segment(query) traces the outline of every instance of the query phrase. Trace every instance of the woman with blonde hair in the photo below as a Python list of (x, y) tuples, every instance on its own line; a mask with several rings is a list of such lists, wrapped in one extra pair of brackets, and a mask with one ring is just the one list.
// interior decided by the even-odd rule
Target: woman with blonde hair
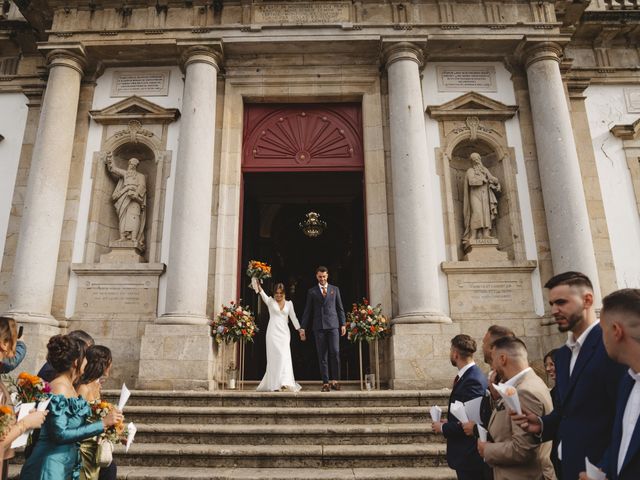
[(296, 392), (301, 389), (300, 385), (295, 381), (290, 348), (290, 333), (288, 323), (289, 318), (297, 331), (301, 328), (295, 313), (293, 303), (285, 299), (285, 286), (281, 283), (276, 284), (274, 288), (274, 296), (270, 297), (265, 293), (256, 279), (252, 279), (252, 286), (261, 297), (268, 308), (270, 316), (266, 334), (266, 344), (267, 362), (265, 375), (257, 388), (258, 391), (291, 391)]
[[(14, 452), (10, 447), (13, 441), (28, 430), (39, 428), (44, 422), (48, 411), (42, 412), (32, 412), (13, 426), (0, 441), (0, 459), (2, 462), (2, 480), (7, 479), (8, 473), (8, 459), (13, 458)], [(14, 356), (17, 342), (17, 328), (15, 320), (9, 317), (0, 317), (0, 361)], [(0, 381), (0, 405), (5, 405), (12, 408), (10, 395), (4, 383)]]

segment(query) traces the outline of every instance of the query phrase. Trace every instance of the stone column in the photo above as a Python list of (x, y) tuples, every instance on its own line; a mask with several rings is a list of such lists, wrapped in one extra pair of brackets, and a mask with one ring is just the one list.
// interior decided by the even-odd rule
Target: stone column
[(392, 320), (391, 355), (390, 382), (393, 389), (432, 388), (442, 386), (439, 382), (450, 368), (448, 354), (439, 345), (447, 345), (457, 325), (448, 325), (452, 321), (441, 311), (438, 274), (440, 266), (436, 253), (439, 210), (434, 203), (433, 180), (427, 156), (427, 142), (419, 70), (422, 65), (422, 52), (414, 44), (396, 43), (384, 50), (388, 78), (388, 89), (393, 205), (397, 283), (398, 312)]
[(553, 268), (555, 273), (571, 270), (580, 271), (589, 276), (594, 286), (596, 302), (600, 302), (599, 280), (582, 178), (571, 119), (559, 65), (562, 48), (555, 43), (545, 42), (529, 48), (525, 54), (525, 65), (527, 73), (533, 123), (552, 259)]
[(202, 46), (195, 46), (188, 49), (183, 56), (185, 79), (173, 201), (167, 274), (166, 305), (165, 312), (155, 323), (146, 327), (142, 343), (138, 386), (146, 388), (212, 388), (212, 370), (213, 354), (206, 309), (211, 229), (211, 216), (214, 174), (214, 141), (216, 113), (216, 87), (220, 57), (212, 49)]
[[(51, 315), (52, 303), (64, 215), (75, 130), (81, 81), (84, 65), (83, 57), (67, 50), (52, 50), (48, 56), (49, 76), (44, 97), (31, 161), (13, 273), (8, 313), (22, 323), (33, 324), (30, 334), (42, 326), (58, 327), (60, 323)], [(45, 329), (52, 333), (57, 329)]]
[(442, 214), (436, 208), (431, 187), (432, 179), (426, 153), (427, 144), (419, 69), (422, 65), (422, 53), (416, 46), (404, 42), (389, 47), (385, 52), (388, 77), (393, 203), (399, 310), (393, 323), (451, 323), (450, 319), (441, 312), (439, 289), (439, 260), (437, 256), (437, 217)]

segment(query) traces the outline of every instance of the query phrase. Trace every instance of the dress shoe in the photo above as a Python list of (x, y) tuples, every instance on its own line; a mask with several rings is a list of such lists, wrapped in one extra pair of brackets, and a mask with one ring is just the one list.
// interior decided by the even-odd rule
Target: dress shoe
[(338, 391), (342, 390), (341, 389), (340, 384), (337, 382), (333, 382), (335, 383), (332, 383), (330, 388), (333, 390)]
[(323, 384), (321, 391), (322, 392), (330, 392), (331, 388), (329, 384)]

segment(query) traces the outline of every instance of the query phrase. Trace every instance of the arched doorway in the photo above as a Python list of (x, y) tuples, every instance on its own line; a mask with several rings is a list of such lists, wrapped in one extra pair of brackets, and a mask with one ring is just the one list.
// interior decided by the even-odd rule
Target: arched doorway
[[(362, 146), (360, 107), (356, 104), (339, 104), (334, 105), (246, 106), (243, 154), (243, 194), (240, 275), (239, 291), (245, 296), (245, 302), (258, 312), (257, 319), (261, 332), (246, 353), (246, 379), (257, 380), (263, 376), (266, 360), (264, 337), (268, 323), (268, 313), (249, 288), (249, 280), (243, 272), (250, 259), (260, 259), (273, 265), (273, 279), (264, 283), (267, 293), (275, 282), (284, 282), (289, 297), (294, 303), (298, 318), (302, 318), (308, 289), (315, 285), (314, 270), (319, 265), (326, 265), (330, 271), (330, 282), (341, 288), (345, 310), (367, 294), (367, 278)], [(302, 343), (292, 331), (292, 356), (297, 380), (318, 380), (319, 376), (314, 340)], [(342, 379), (358, 379), (357, 350), (345, 340), (341, 342)], [(306, 237), (298, 225), (309, 211), (318, 212), (327, 224), (327, 230), (317, 238)]]

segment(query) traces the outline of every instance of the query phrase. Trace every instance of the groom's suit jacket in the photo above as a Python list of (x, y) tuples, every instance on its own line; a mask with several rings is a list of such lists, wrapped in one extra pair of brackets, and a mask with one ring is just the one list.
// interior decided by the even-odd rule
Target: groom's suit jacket
[(323, 297), (319, 286), (316, 285), (308, 291), (305, 308), (301, 324), (301, 328), (306, 330), (311, 321), (313, 331), (327, 329), (337, 329), (346, 324), (346, 319), (339, 288), (335, 286), (328, 284), (326, 297)]

